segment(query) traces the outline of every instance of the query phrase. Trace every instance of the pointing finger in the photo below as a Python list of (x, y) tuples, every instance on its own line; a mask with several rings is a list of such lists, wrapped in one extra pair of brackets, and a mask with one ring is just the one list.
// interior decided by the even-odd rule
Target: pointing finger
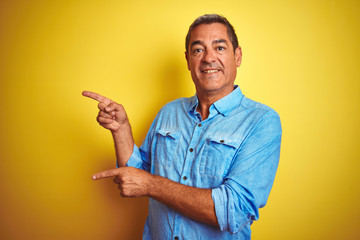
[(105, 178), (113, 177), (119, 175), (121, 170), (120, 168), (115, 168), (117, 169), (112, 169), (100, 172), (93, 175), (92, 178), (93, 180), (97, 180)]
[(112, 101), (112, 100), (101, 95), (97, 93), (89, 91), (83, 91), (82, 94), (83, 96), (88, 97), (97, 101), (102, 102), (106, 104), (110, 104)]

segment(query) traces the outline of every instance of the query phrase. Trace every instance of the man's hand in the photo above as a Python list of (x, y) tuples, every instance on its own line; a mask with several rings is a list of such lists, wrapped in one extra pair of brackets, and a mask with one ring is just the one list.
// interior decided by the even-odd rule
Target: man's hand
[(99, 112), (97, 118), (98, 123), (105, 128), (111, 130), (109, 131), (115, 132), (119, 130), (122, 125), (127, 124), (128, 124), (128, 120), (126, 112), (123, 106), (117, 103), (112, 100), (101, 95), (93, 92), (87, 91), (83, 91), (82, 94), (83, 96), (91, 98), (99, 102), (98, 106), (99, 110)]
[(131, 167), (122, 167), (120, 168), (112, 169), (101, 172), (94, 174), (92, 178), (95, 180), (112, 177), (114, 177), (113, 181), (117, 184), (120, 191), (120, 195), (123, 197), (140, 197), (149, 195), (150, 186), (152, 182), (153, 175), (143, 170)]
[(170, 180), (166, 178), (151, 174), (143, 170), (131, 167), (122, 167), (120, 168), (108, 170), (94, 174), (92, 178), (96, 180), (105, 178), (114, 177), (114, 183), (118, 184), (118, 188), (120, 189), (120, 195), (123, 197), (141, 197), (145, 196), (150, 197), (195, 220), (209, 224), (214, 226), (218, 226), (218, 224), (215, 212), (215, 206), (211, 196), (212, 190), (210, 189), (204, 189), (187, 186)]
[(125, 166), (133, 151), (134, 141), (132, 134), (131, 127), (127, 115), (123, 106), (115, 102), (108, 98), (96, 93), (87, 91), (83, 91), (82, 94), (83, 96), (91, 98), (99, 102), (98, 106), (99, 112), (97, 118), (98, 123), (105, 128), (110, 130), (113, 136), (118, 166), (124, 167)]

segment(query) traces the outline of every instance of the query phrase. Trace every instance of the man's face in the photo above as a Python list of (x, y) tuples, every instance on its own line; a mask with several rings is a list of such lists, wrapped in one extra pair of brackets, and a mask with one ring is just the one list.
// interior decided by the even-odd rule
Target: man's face
[(239, 67), (241, 63), (241, 49), (239, 46), (234, 52), (233, 47), (227, 33), (227, 29), (226, 26), (220, 23), (213, 23), (211, 24), (201, 24), (192, 30), (187, 53), (186, 54), (187, 64), (196, 88), (197, 94), (210, 95), (222, 97), (230, 93), (233, 89), (233, 85), (236, 77), (237, 67)]

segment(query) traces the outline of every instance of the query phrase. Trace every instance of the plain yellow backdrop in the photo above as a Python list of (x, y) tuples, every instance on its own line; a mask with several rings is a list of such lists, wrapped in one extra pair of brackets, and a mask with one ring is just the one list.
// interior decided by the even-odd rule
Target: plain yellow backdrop
[(195, 93), (184, 55), (184, 41), (188, 27), (195, 18), (205, 13), (218, 13), (226, 16), (235, 27), (243, 53), (243, 62), (236, 81), (246, 96), (269, 105), (280, 114), (283, 127), (283, 138), (279, 168), (267, 206), (260, 210), (260, 220), (252, 224), (253, 239), (360, 239), (359, 174), (360, 94), (360, 59), (360, 2), (343, 0), (267, 1), (224, 0), (220, 1), (137, 1), (93, 0), (35, 1), (0, 1), (0, 131), (0, 239), (140, 239), (147, 214), (147, 198), (125, 199), (120, 197), (116, 187), (110, 179), (96, 182), (91, 180), (92, 173), (116, 167), (111, 134), (96, 123), (97, 108), (96, 102), (81, 96), (82, 90), (96, 91), (123, 104), (131, 120), (136, 144), (141, 143), (153, 118), (162, 105), (173, 99), (191, 96)]

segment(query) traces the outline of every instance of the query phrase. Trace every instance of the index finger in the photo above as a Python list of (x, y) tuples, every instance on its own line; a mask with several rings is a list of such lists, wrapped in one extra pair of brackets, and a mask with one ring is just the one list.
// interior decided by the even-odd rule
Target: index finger
[(105, 178), (113, 177), (119, 175), (120, 172), (120, 168), (115, 168), (117, 169), (112, 169), (100, 172), (93, 175), (92, 178), (93, 180), (97, 180)]
[(110, 104), (112, 101), (112, 100), (97, 93), (89, 91), (83, 91), (82, 94), (83, 96), (88, 97), (97, 101), (102, 102), (106, 104)]

